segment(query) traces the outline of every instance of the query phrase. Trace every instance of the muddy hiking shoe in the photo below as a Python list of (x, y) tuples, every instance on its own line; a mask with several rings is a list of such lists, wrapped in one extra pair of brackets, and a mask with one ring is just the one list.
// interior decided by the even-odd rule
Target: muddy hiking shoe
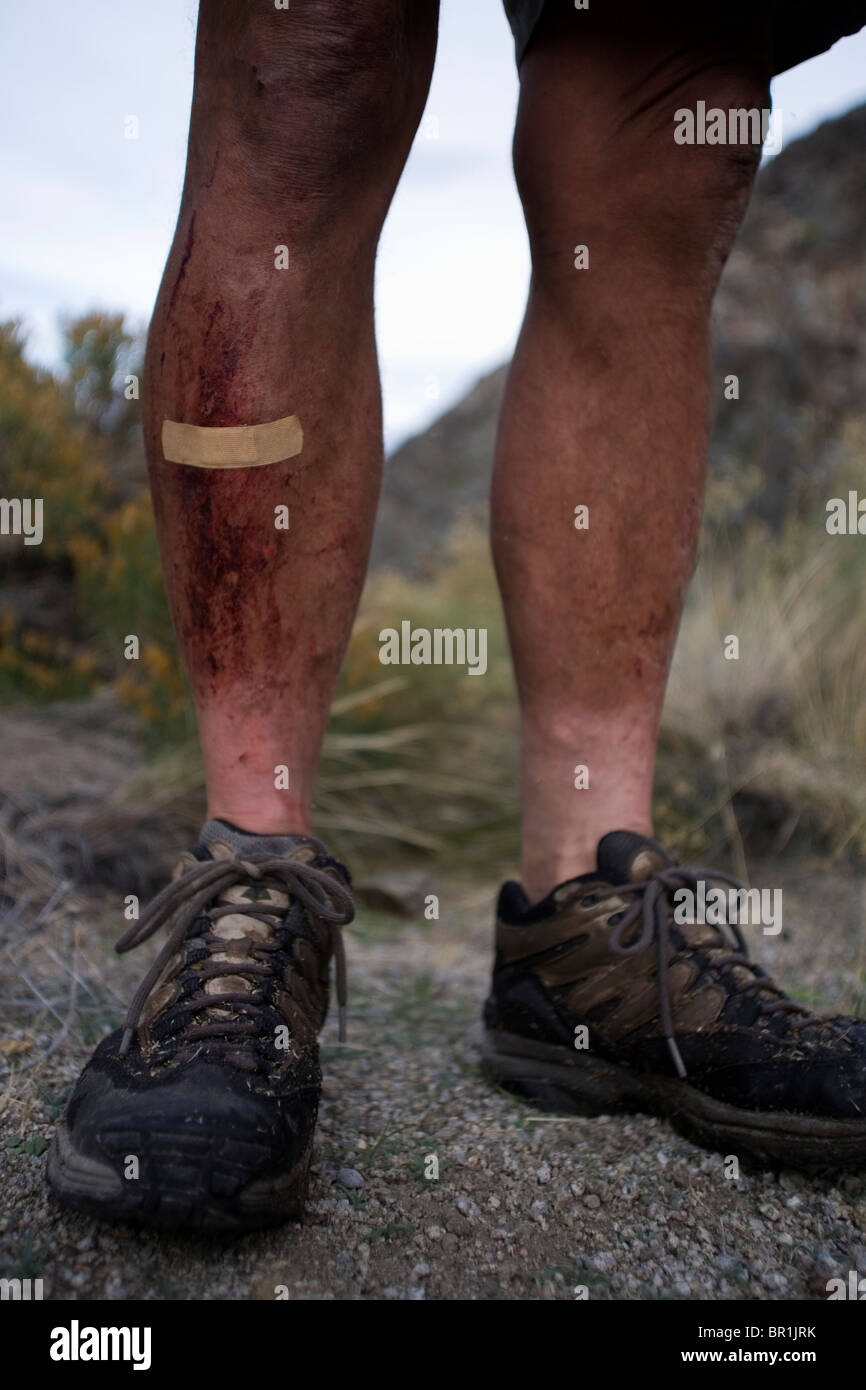
[(546, 1110), (583, 1115), (641, 1112), (667, 1116), (677, 1129), (705, 1146), (762, 1163), (805, 1168), (866, 1167), (866, 1022), (844, 1017), (818, 1018), (787, 997), (749, 956), (737, 925), (678, 925), (674, 919), (677, 889), (697, 890), (699, 880), (735, 881), (715, 871), (678, 866), (655, 841), (621, 830), (603, 837), (598, 850), (598, 871), (563, 883), (541, 902), (531, 907), (518, 883), (506, 883), (500, 893), (492, 990), (485, 1006), (481, 1048), (482, 1068), (488, 1076)]
[(166, 926), (166, 942), (134, 997), (124, 1026), (105, 1039), (83, 1070), (62, 1117), (48, 1157), (47, 1176), (54, 1193), (64, 1203), (97, 1216), (163, 1227), (190, 1226), (209, 1231), (243, 1231), (299, 1217), (305, 1200), (321, 1083), (317, 1039), (327, 1011), (330, 958), (335, 955), (342, 1038), (345, 1001), (345, 962), (340, 928), (354, 917), (347, 873), (315, 839), (304, 836), (251, 836), (219, 820), (206, 823), (199, 844), (183, 855), (169, 883), (116, 946), (127, 951)]

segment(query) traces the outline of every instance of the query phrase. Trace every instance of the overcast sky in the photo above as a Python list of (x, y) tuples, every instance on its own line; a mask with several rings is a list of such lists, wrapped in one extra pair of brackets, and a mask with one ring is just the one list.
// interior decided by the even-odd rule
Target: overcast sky
[[(184, 164), (194, 49), (196, 0), (40, 0), (39, 4), (7, 5), (0, 21), (0, 128), (5, 170), (0, 221), (0, 318), (22, 317), (30, 331), (30, 356), (52, 364), (57, 359), (57, 314), (123, 309), (137, 325), (149, 318), (176, 217)], [(511, 36), (499, 0), (444, 0), (436, 70), (426, 113), (385, 229), (377, 273), (377, 317), (389, 444), (420, 428), (475, 380), (510, 354), (521, 317), (528, 275), (526, 241), (510, 168), (510, 142), (517, 91)], [(773, 92), (785, 143), (822, 121), (866, 100), (866, 35), (860, 34), (776, 80)], [(138, 140), (124, 139), (124, 121), (132, 114), (141, 122)]]

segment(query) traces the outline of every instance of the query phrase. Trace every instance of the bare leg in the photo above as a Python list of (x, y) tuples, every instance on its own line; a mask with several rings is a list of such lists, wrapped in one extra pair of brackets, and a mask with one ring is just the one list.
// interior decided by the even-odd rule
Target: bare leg
[[(578, 14), (562, 12), (546, 21), (521, 66), (521, 96), (515, 140), (515, 166), (531, 242), (533, 270), (530, 298), (503, 406), (493, 489), (492, 538), (519, 686), (523, 735), (523, 884), (532, 901), (566, 878), (594, 868), (597, 840), (613, 828), (651, 833), (651, 795), (660, 712), (684, 595), (692, 572), (702, 501), (708, 429), (708, 319), (712, 297), (747, 201), (759, 151), (750, 145), (681, 145), (674, 142), (674, 112), (704, 99), (710, 108), (768, 107), (768, 68), (761, 16), (731, 36), (666, 30), (653, 6), (652, 28), (636, 6), (611, 4)], [(589, 247), (589, 269), (575, 269), (575, 245)], [(589, 507), (589, 529), (575, 530), (575, 506)], [(589, 789), (575, 790), (575, 767), (588, 767)]]
[[(426, 99), (435, 46), (437, 0), (375, 0), (349, 8), (334, 0), (309, 0), (285, 10), (233, 0), (201, 0), (187, 172), (177, 230), (151, 326), (146, 367), (145, 431), (166, 585), (195, 700), (207, 779), (209, 812), (257, 833), (307, 832), (310, 798), (328, 708), (363, 581), (378, 491), (382, 448), (380, 399), (372, 313), (373, 267), (379, 232)], [(286, 462), (250, 469), (213, 471), (165, 462), (160, 443), (163, 419), (216, 427), (261, 423), (297, 414), (305, 434), (302, 453)], [(275, 767), (289, 768), (289, 790), (275, 789)], [(274, 526), (278, 506), (289, 507), (289, 531)], [(288, 248), (289, 269), (276, 269), (279, 246)]]

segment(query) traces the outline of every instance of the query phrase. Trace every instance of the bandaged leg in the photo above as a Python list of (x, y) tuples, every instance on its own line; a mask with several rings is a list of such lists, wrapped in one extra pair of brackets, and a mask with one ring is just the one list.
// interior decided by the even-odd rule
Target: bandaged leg
[(147, 450), (167, 589), (196, 704), (208, 785), (208, 812), (255, 832), (307, 831), (310, 794), (328, 708), (365, 572), (381, 462), (381, 419), (372, 312), (373, 265), (378, 234), (425, 101), (435, 42), (435, 3), (379, 0), (348, 9), (337, 0), (315, 0), (285, 9), (238, 0), (201, 0), (187, 172), (179, 221), (152, 323), (143, 391)]

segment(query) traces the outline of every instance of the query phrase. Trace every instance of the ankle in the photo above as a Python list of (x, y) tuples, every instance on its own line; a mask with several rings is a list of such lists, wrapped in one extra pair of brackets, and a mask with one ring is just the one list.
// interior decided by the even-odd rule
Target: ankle
[(589, 832), (569, 838), (568, 843), (558, 844), (550, 839), (533, 844), (531, 838), (525, 835), (521, 869), (523, 888), (530, 903), (539, 902), (562, 883), (585, 874), (594, 874), (597, 870), (597, 850), (599, 842), (606, 834), (616, 830), (628, 830), (649, 838), (653, 837), (652, 819), (648, 816), (622, 815), (597, 822)]
[(297, 802), (280, 803), (277, 807), (232, 801), (213, 800), (208, 803), (206, 820), (221, 820), (248, 834), (269, 835), (311, 834), (309, 810)]
[(575, 852), (571, 854), (552, 857), (548, 854), (543, 860), (523, 859), (521, 869), (521, 878), (523, 889), (530, 904), (538, 903), (563, 882), (581, 875), (594, 872), (596, 868), (596, 855), (594, 846), (591, 851)]

